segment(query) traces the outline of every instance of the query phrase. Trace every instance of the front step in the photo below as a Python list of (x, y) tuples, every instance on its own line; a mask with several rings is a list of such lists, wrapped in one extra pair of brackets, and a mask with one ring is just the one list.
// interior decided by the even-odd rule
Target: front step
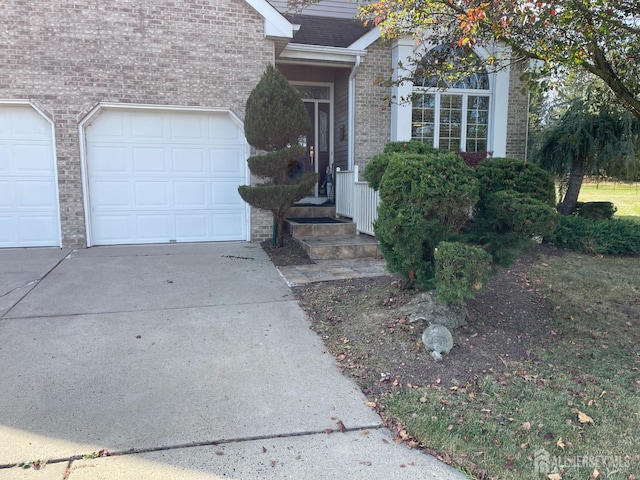
[(380, 258), (381, 254), (378, 243), (374, 238), (367, 235), (359, 235), (354, 234), (350, 235), (308, 236), (294, 238), (300, 243), (311, 259), (316, 260), (348, 259), (357, 258)]
[(303, 204), (299, 204), (291, 207), (287, 213), (286, 217), (295, 218), (322, 217), (335, 217), (335, 205), (321, 205)]
[(295, 238), (318, 236), (347, 235), (354, 235), (357, 233), (355, 223), (330, 217), (317, 217), (285, 218), (285, 229)]
[(320, 260), (353, 259), (362, 258), (381, 258), (381, 252), (375, 238), (364, 234), (357, 234), (356, 224), (350, 221), (335, 218), (335, 205), (302, 205), (298, 204), (292, 207), (287, 214), (285, 222), (285, 229), (299, 242), (312, 260)]

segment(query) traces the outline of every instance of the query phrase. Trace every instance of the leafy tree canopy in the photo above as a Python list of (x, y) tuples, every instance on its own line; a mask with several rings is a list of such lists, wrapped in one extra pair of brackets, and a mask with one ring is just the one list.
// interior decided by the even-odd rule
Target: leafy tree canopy
[[(640, 2), (633, 0), (510, 0), (503, 1), (471, 0), (373, 0), (367, 2), (361, 1), (360, 11), (364, 20), (380, 26), (384, 37), (391, 38), (411, 34), (434, 45), (471, 46), (476, 44), (491, 46), (497, 42), (510, 47), (514, 56), (511, 60), (535, 60), (537, 67), (529, 76), (532, 85), (548, 86), (548, 82), (559, 74), (572, 70), (586, 71), (602, 80), (613, 93), (618, 102), (640, 119), (640, 70), (636, 67), (640, 56)], [(446, 78), (456, 74), (464, 75), (454, 63), (445, 61), (432, 63), (433, 74)], [(488, 65), (498, 69), (510, 60), (490, 56), (482, 60)], [(288, 0), (292, 9), (318, 2), (317, 0)], [(476, 68), (475, 59), (469, 58), (469, 68)]]

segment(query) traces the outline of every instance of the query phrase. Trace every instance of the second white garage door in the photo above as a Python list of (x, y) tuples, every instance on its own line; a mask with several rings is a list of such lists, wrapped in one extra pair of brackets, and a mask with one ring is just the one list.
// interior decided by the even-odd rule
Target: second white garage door
[(90, 244), (96, 245), (243, 240), (247, 240), (247, 209), (236, 189), (246, 181), (246, 143), (241, 129), (226, 112), (204, 112), (131, 109), (105, 109), (85, 127), (86, 147), (86, 169), (90, 215)]

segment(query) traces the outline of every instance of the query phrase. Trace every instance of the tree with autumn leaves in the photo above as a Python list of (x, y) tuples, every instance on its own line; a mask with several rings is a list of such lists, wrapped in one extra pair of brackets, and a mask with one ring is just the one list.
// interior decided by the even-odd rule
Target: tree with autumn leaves
[[(569, 71), (581, 70), (601, 79), (622, 106), (640, 120), (640, 69), (636, 66), (640, 60), (640, 2), (636, 0), (552, 0), (548, 1), (502, 0), (374, 0), (359, 2), (362, 19), (380, 26), (384, 39), (410, 35), (435, 45), (452, 45), (465, 46), (502, 44), (512, 51), (508, 59), (492, 56), (482, 59), (486, 67), (496, 69), (515, 61), (533, 61), (535, 68), (530, 69), (527, 74), (531, 86), (537, 85), (546, 88), (549, 82)], [(464, 74), (459, 67), (448, 62), (433, 62), (431, 74), (447, 78)], [(295, 9), (317, 2), (317, 0), (289, 0), (290, 8)], [(469, 62), (477, 62), (476, 58), (469, 57)], [(469, 68), (479, 68), (475, 63)]]

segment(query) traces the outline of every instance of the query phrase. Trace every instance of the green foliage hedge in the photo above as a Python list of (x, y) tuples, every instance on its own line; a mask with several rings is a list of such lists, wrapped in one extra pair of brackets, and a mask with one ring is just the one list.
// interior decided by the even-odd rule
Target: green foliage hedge
[(612, 219), (594, 220), (574, 215), (560, 216), (557, 227), (547, 240), (559, 247), (583, 253), (607, 254), (612, 255), (635, 255), (640, 253), (640, 224), (624, 219)]
[(546, 171), (535, 165), (514, 159), (504, 158), (494, 158), (481, 162), (476, 169), (476, 174), (480, 183), (481, 207), (489, 196), (499, 191), (509, 190), (524, 194), (534, 199), (547, 204), (551, 207), (555, 207), (556, 203), (555, 185), (552, 176)]
[(388, 163), (380, 184), (380, 203), (378, 209), (378, 218), (374, 226), (375, 235), (379, 242), (389, 270), (404, 276), (408, 283), (415, 283), (424, 288), (433, 288), (435, 245), (459, 231), (469, 218), (469, 211), (478, 200), (478, 186), (472, 170), (466, 166), (461, 158), (450, 152), (434, 152), (426, 154), (394, 154), (388, 157)]
[(526, 194), (511, 190), (502, 190), (487, 197), (484, 213), (486, 218), (494, 232), (501, 233), (513, 232), (526, 237), (539, 236), (546, 236), (554, 230), (556, 224), (557, 212), (547, 204)]
[(480, 247), (457, 242), (443, 242), (439, 243), (435, 252), (435, 272), (436, 294), (440, 300), (449, 303), (461, 303), (464, 299), (474, 297), (476, 293), (484, 289), (491, 270), (492, 257)]
[(604, 201), (598, 201), (596, 202), (577, 202), (574, 213), (578, 215), (593, 220), (612, 219), (617, 209), (612, 202)]

